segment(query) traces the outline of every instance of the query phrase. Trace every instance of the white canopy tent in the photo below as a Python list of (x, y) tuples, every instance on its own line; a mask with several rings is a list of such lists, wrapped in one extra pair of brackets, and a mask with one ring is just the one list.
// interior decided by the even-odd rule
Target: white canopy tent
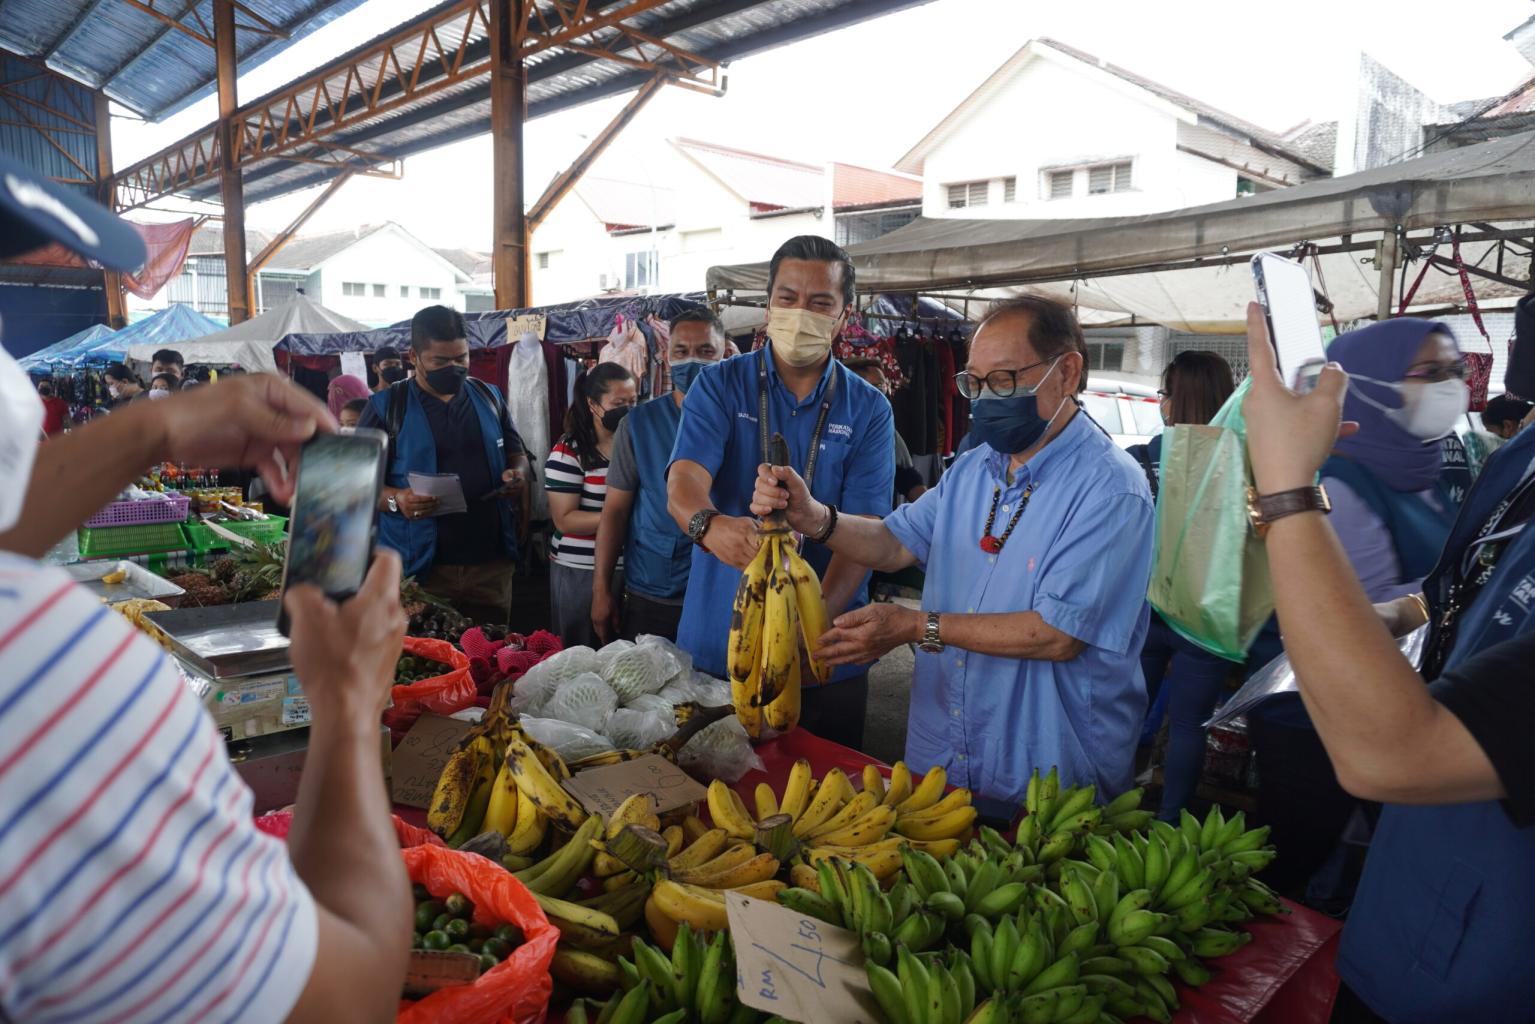
[[(287, 335), (299, 333), (340, 333), (369, 330), (367, 326), (315, 303), (302, 294), (296, 294), (287, 302), (251, 319), (218, 332), (177, 344), (176, 348), (188, 364), (237, 365), (251, 372), (278, 372), (272, 347)], [(158, 345), (136, 345), (126, 348), (128, 361), (147, 365)]]
[[(1246, 257), (1260, 250), (1287, 250), (1303, 241), (1318, 246), (1326, 289), (1339, 321), (1373, 316), (1391, 300), (1380, 295), (1381, 280), (1396, 282), (1400, 260), (1399, 229), (1411, 244), (1427, 243), (1438, 226), (1465, 225), (1463, 256), (1469, 264), (1486, 259), (1489, 269), (1503, 238), (1535, 235), (1535, 133), (1526, 133), (1372, 170), (1193, 208), (1132, 217), (1062, 220), (920, 218), (882, 238), (850, 247), (861, 292), (916, 292), (955, 299), (984, 298), (1025, 286), (1077, 302), (1086, 324), (1130, 320), (1161, 324), (1181, 331), (1239, 333), (1253, 290)], [(710, 293), (762, 293), (766, 288), (768, 263), (713, 267), (707, 276)], [(1459, 302), (1463, 289), (1453, 273), (1430, 272), (1413, 301), (1416, 309)], [(1502, 283), (1477, 282), (1478, 297), (1515, 295), (1530, 266), (1494, 272)], [(1447, 258), (1448, 245), (1435, 254)]]

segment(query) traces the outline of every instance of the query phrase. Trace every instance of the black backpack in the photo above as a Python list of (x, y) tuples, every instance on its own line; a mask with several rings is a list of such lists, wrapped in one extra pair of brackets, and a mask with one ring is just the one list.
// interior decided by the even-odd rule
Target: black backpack
[[(409, 380), (395, 382), (389, 386), (384, 421), (384, 429), (388, 438), (388, 447), (386, 457), (386, 466), (392, 466), (397, 436), (402, 428), (407, 406), (407, 391)], [(492, 404), (499, 424), (504, 425), (509, 417), (500, 394), (484, 382), (472, 376), (466, 379), (468, 385), (478, 390), (481, 396)]]

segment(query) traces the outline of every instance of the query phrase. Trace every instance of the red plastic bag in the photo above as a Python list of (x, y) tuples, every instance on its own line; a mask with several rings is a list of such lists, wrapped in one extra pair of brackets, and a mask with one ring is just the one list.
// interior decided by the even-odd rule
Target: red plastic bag
[(471, 706), (477, 694), (477, 688), (469, 669), (469, 658), (446, 641), (405, 637), (403, 643), (404, 653), (437, 661), (451, 667), (448, 672), (410, 685), (394, 686), (391, 691), (394, 706), (384, 712), (383, 721), (392, 731), (396, 744), (424, 711), (447, 716)]
[(493, 925), (514, 924), (523, 930), (525, 941), (512, 955), (471, 984), (445, 988), (414, 1002), (402, 1002), (396, 1024), (539, 1024), (546, 1014), (553, 985), (549, 970), (559, 936), (527, 889), (509, 872), (484, 857), (428, 844), (401, 851), (411, 882), (423, 885), (440, 900), (457, 891), (473, 901), (475, 922)]
[[(401, 848), (425, 845), (445, 846), (444, 840), (428, 829), (419, 828), (404, 821), (397, 815), (393, 815), (392, 820)], [(284, 810), (266, 813), (253, 820), (257, 829), (275, 837), (286, 840), (291, 829), (293, 816), (291, 811)]]

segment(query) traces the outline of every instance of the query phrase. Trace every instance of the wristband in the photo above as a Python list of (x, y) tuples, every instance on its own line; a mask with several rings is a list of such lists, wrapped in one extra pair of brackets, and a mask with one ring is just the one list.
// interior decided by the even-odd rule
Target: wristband
[(816, 543), (824, 545), (830, 538), (836, 527), (838, 519), (838, 509), (836, 505), (828, 503), (827, 506), (829, 513), (826, 527), (821, 533), (814, 537), (809, 538)]

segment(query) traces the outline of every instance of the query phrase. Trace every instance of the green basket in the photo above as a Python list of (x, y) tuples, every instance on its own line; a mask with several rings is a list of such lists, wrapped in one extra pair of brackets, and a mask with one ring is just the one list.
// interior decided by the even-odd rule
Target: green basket
[(110, 527), (81, 527), (78, 532), (78, 544), (80, 557), (85, 560), (184, 551), (189, 545), (181, 523), (170, 522)]
[[(252, 521), (233, 520), (217, 524), (232, 533), (260, 543), (273, 543), (282, 541), (285, 537), (288, 519), (270, 514), (266, 520)], [(199, 520), (190, 520), (183, 525), (192, 552), (200, 556), (213, 551), (228, 551), (231, 543)]]

